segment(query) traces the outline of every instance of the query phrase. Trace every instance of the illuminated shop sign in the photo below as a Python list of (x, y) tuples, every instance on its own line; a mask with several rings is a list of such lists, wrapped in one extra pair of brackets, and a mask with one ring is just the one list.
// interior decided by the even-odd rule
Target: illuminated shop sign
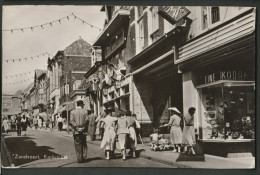
[(181, 20), (185, 17), (189, 15), (190, 13), (190, 12), (187, 8), (183, 7), (175, 6), (163, 6), (162, 11), (161, 9), (158, 13), (164, 18), (171, 23), (174, 24)]
[(235, 70), (231, 71), (221, 71), (214, 73), (208, 74), (204, 76), (204, 83), (209, 83), (214, 82), (220, 80), (245, 80), (245, 81), (249, 79), (248, 77), (248, 73), (244, 71), (238, 71)]

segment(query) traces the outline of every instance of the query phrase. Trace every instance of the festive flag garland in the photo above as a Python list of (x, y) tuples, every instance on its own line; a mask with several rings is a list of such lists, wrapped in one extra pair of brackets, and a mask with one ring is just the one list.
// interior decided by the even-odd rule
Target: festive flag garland
[(54, 24), (57, 23), (61, 24), (62, 21), (67, 20), (69, 21), (71, 16), (73, 18), (76, 20), (76, 19), (80, 21), (84, 24), (86, 24), (92, 28), (98, 29), (99, 31), (103, 30), (95, 26), (80, 18), (74, 14), (73, 13), (65, 17), (46, 23), (39, 25), (38, 25), (27, 27), (20, 28), (6, 29), (1, 30), (4, 32), (11, 32), (13, 35), (14, 31), (18, 31), (25, 32), (25, 30), (26, 30), (34, 31), (34, 29), (39, 28), (44, 29), (44, 27), (48, 26), (53, 27)]
[(9, 83), (4, 83), (5, 86), (10, 85), (14, 85), (19, 84), (30, 81), (35, 77), (30, 77), (30, 78), (20, 81), (21, 80)]
[(27, 72), (19, 74), (14, 75), (2, 76), (6, 78), (4, 79), (13, 78), (19, 77), (23, 76), (28, 75), (32, 73), (34, 73), (34, 71), (31, 71)]
[(47, 52), (45, 52), (45, 53), (34, 56), (21, 58), (13, 59), (11, 59), (1, 60), (7, 63), (14, 63), (15, 61), (19, 61), (19, 62), (24, 60), (28, 61), (29, 60), (33, 60), (35, 58), (39, 58), (39, 57), (47, 55), (47, 56), (51, 56), (52, 55)]

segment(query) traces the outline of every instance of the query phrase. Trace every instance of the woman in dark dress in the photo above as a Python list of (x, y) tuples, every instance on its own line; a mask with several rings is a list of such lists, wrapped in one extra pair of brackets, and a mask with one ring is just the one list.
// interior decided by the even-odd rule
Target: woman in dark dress
[(28, 120), (25, 116), (24, 114), (21, 120), (22, 130), (24, 133), (25, 136), (26, 134), (27, 127), (28, 123)]

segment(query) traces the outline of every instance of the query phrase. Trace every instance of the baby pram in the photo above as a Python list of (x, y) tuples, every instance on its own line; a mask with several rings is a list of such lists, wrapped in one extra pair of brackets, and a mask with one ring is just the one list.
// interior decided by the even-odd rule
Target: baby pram
[(166, 130), (167, 128), (163, 126), (160, 126), (155, 132), (159, 133), (158, 134), (158, 140), (155, 140), (151, 141), (150, 145), (150, 149), (153, 151), (160, 151), (169, 150), (173, 149), (173, 148), (170, 143), (169, 139), (166, 139), (164, 136), (164, 135), (167, 131)]

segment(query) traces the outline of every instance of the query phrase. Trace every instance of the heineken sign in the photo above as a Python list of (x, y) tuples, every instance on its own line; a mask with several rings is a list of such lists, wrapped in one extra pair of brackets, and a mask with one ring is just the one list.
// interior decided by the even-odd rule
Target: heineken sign
[(190, 12), (187, 8), (183, 7), (175, 6), (163, 6), (163, 7), (158, 13), (164, 18), (168, 21), (173, 24), (176, 24), (178, 21), (182, 20), (182, 19), (190, 14)]
[(244, 81), (248, 80), (248, 73), (244, 71), (240, 71), (234, 70), (233, 71), (229, 70), (227, 71), (221, 71), (205, 75), (204, 78), (204, 83), (209, 83), (214, 82), (220, 80), (246, 80)]

